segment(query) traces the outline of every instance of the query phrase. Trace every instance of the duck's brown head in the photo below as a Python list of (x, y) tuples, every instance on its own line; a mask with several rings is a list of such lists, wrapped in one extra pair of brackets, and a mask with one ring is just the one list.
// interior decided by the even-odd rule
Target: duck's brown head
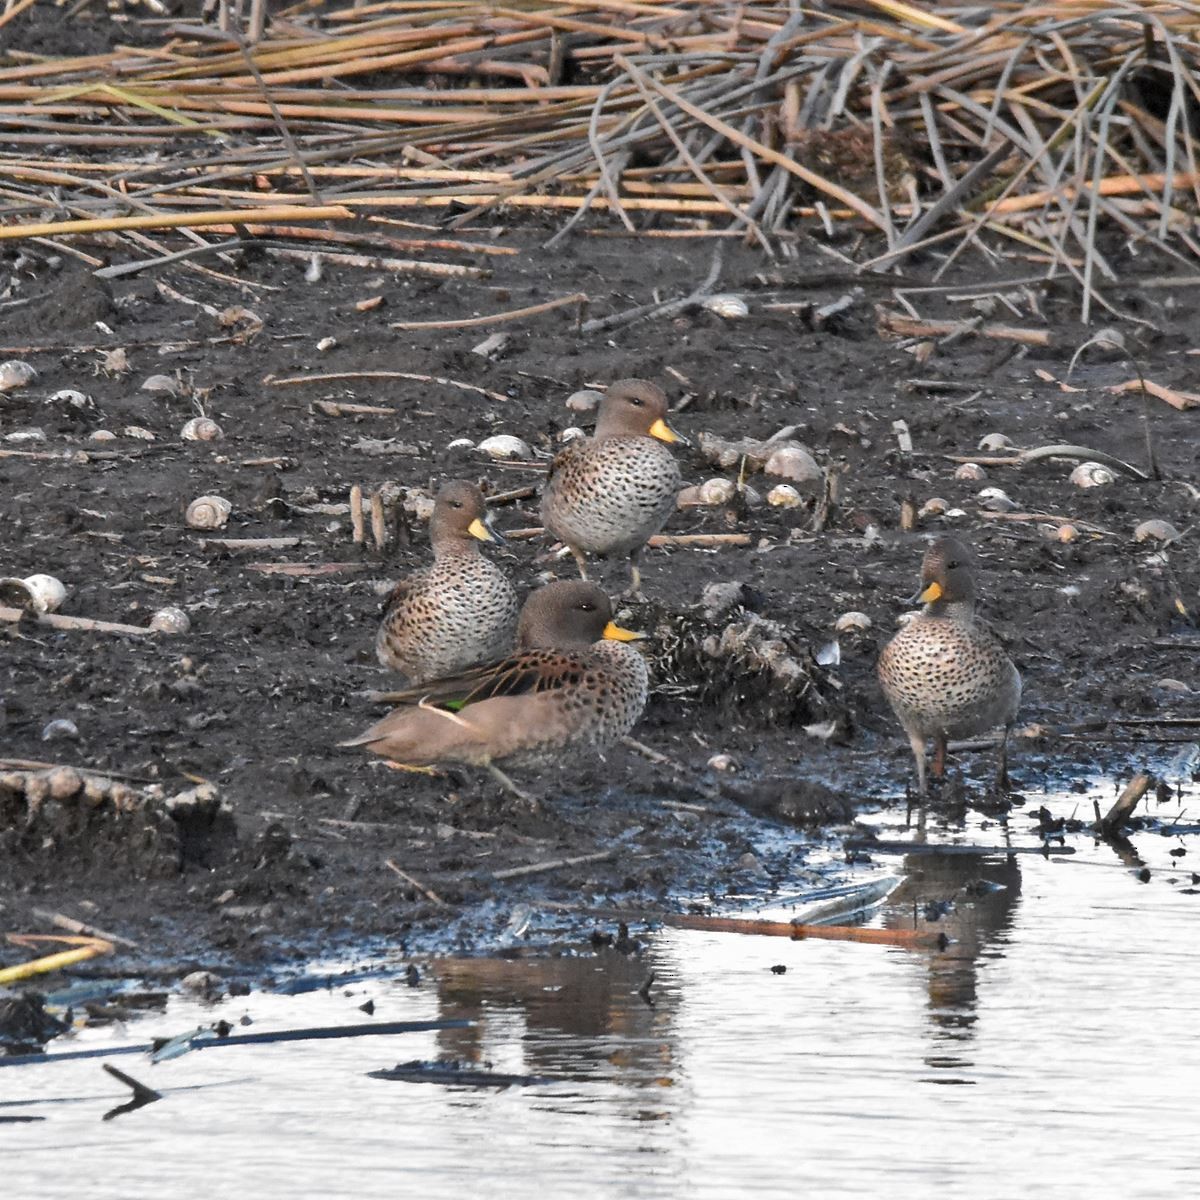
[(928, 546), (922, 563), (921, 589), (914, 600), (926, 604), (954, 604), (974, 601), (976, 593), (974, 560), (971, 551), (955, 537), (944, 536), (934, 539)]
[(613, 382), (600, 405), (595, 435), (601, 437), (618, 435), (635, 436), (650, 436), (669, 443), (684, 441), (667, 424), (668, 401), (665, 392), (653, 382), (640, 379), (626, 379)]
[(472, 483), (461, 480), (451, 480), (442, 485), (437, 494), (430, 525), (430, 535), (435, 551), (440, 547), (448, 548), (470, 542), (473, 538), (483, 541), (502, 542), (503, 536), (494, 528), (481, 491)]
[(526, 599), (520, 614), (517, 639), (518, 649), (554, 649), (583, 648), (603, 639), (626, 641), (639, 640), (643, 635), (620, 628), (614, 623), (611, 603), (604, 591), (594, 584), (584, 581), (556, 581), (537, 589)]

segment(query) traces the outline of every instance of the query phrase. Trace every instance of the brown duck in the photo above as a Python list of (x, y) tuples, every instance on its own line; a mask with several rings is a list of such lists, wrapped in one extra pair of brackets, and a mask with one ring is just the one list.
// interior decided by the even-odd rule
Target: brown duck
[(529, 596), (521, 612), (517, 651), (496, 662), (390, 695), (401, 706), (344, 746), (361, 745), (399, 765), (414, 768), (459, 764), (487, 768), (513, 795), (530, 802), (501, 768), (541, 768), (578, 753), (602, 753), (630, 731), (645, 706), (649, 675), (642, 655), (625, 644), (642, 636), (615, 626), (609, 599), (601, 589), (585, 581), (559, 581), (540, 588)]
[(376, 640), (377, 654), (382, 665), (405, 674), (413, 685), (444, 676), (485, 661), (492, 661), (512, 649), (518, 618), (518, 598), (509, 577), (479, 551), (482, 541), (499, 542), (504, 539), (493, 527), (480, 489), (466, 481), (449, 481), (439, 489), (429, 527), (435, 562), (400, 581), (388, 598)]
[(637, 378), (613, 382), (601, 403), (594, 436), (571, 443), (555, 457), (543, 495), (542, 514), (545, 527), (571, 550), (583, 578), (587, 579), (587, 555), (630, 557), (631, 594), (640, 594), (640, 572), (636, 560), (649, 538), (660, 531), (673, 511), (681, 484), (679, 467), (665, 444), (683, 440), (667, 425), (667, 396), (657, 385)]
[(1021, 695), (1021, 677), (997, 638), (975, 616), (976, 578), (971, 552), (953, 537), (939, 537), (928, 546), (922, 566), (922, 588), (916, 599), (924, 604), (923, 611), (908, 622), (885, 647), (878, 662), (878, 675), (885, 695), (909, 737), (916, 765), (920, 793), (927, 793), (925, 750), (930, 739), (934, 744), (933, 775), (943, 777), (948, 739), (971, 737), (1000, 726), (1004, 727), (997, 778), (998, 787), (1007, 784), (1006, 751), (1008, 734), (1017, 713)]

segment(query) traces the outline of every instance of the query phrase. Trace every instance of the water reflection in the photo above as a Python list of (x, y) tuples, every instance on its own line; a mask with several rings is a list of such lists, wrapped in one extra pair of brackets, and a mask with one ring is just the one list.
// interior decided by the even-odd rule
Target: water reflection
[(928, 1025), (933, 1047), (925, 1061), (931, 1067), (949, 1073), (933, 1079), (944, 1084), (973, 1082), (960, 1074), (974, 1065), (964, 1044), (972, 1040), (978, 1019), (978, 997), (982, 971), (988, 960), (1002, 956), (1020, 898), (1022, 876), (1018, 856), (946, 855), (921, 853), (905, 856), (903, 864), (904, 882), (893, 895), (882, 919), (886, 929), (911, 929), (944, 934), (951, 940), (946, 950), (915, 951), (925, 960)]
[(438, 1038), (441, 1056), (480, 1065), (495, 1058), (502, 1044), (520, 1041), (523, 1072), (577, 1080), (605, 1078), (634, 1087), (670, 1085), (674, 1071), (673, 1024), (680, 997), (676, 990), (653, 987), (652, 975), (665, 967), (658, 953), (652, 967), (642, 955), (605, 948), (596, 953), (552, 958), (440, 959), (430, 963), (430, 972), (436, 980), (439, 1016), (475, 1019), (473, 1027), (440, 1031)]

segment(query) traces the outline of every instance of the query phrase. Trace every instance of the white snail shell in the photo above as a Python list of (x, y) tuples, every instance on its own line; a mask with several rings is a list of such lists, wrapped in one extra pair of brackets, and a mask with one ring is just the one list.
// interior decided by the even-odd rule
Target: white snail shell
[(578, 427), (568, 427), (560, 432), (557, 439), (562, 443), (567, 443), (587, 436), (585, 431)]
[(101, 443), (115, 441), (117, 436), (113, 431), (102, 428), (94, 431), (89, 435), (89, 440), (95, 442)]
[(91, 406), (91, 397), (75, 389), (61, 389), (50, 396), (49, 401), (63, 403), (76, 408), (85, 408)]
[(1079, 537), (1079, 531), (1077, 527), (1070, 523), (1065, 523), (1057, 527), (1055, 534), (1056, 539), (1065, 544), (1076, 541)]
[(149, 625), (150, 629), (160, 632), (172, 634), (181, 634), (189, 632), (191, 624), (188, 614), (180, 608), (172, 606), (168, 606), (158, 610), (152, 615)]
[(122, 432), (124, 436), (145, 441), (152, 441), (156, 440), (156, 435), (150, 430), (144, 427), (135, 425), (130, 425), (123, 428)]
[(747, 317), (750, 311), (748, 305), (740, 296), (733, 294), (718, 294), (709, 297), (702, 302), (702, 308), (726, 319), (739, 319)]
[(458, 438), (451, 441), (447, 446), (447, 450), (471, 450), (475, 449), (475, 443), (467, 438)]
[(588, 413), (594, 411), (603, 399), (603, 393), (593, 389), (584, 389), (575, 392), (567, 398), (565, 405), (569, 410), (579, 413)]
[(223, 430), (216, 422), (206, 417), (197, 417), (189, 420), (183, 427), (180, 435), (183, 440), (194, 441), (211, 441), (220, 439), (223, 435)]
[(865, 631), (872, 627), (872, 620), (867, 614), (857, 611), (850, 611), (841, 615), (835, 623), (835, 630), (839, 632), (858, 631)]
[(995, 432), (984, 436), (977, 444), (978, 449), (992, 453), (996, 453), (1008, 449), (1013, 448), (1014, 444), (1007, 436), (1001, 433)]
[(802, 503), (800, 495), (796, 489), (788, 484), (780, 484), (772, 488), (767, 494), (767, 502), (774, 507), (792, 508), (797, 507)]
[(698, 489), (699, 503), (703, 505), (719, 505), (731, 502), (736, 494), (736, 487), (731, 480), (719, 477), (715, 477), (704, 482)]
[(941, 515), (945, 513), (949, 507), (948, 503), (944, 498), (938, 497), (932, 497), (925, 502), (921, 507), (918, 513), (918, 517), (922, 518)]
[(178, 380), (165, 374), (155, 374), (148, 377), (143, 383), (141, 389), (149, 392), (164, 393), (173, 395), (178, 394), (180, 389)]
[(495, 459), (528, 459), (532, 457), (532, 451), (528, 444), (521, 439), (511, 435), (500, 434), (485, 439), (478, 444), (477, 449), (483, 453)]
[(1181, 535), (1178, 529), (1168, 522), (1157, 519), (1152, 519), (1143, 522), (1136, 527), (1134, 535), (1137, 542), (1154, 541), (1172, 542), (1178, 539)]
[(5, 392), (26, 386), (36, 378), (37, 372), (29, 363), (18, 360), (8, 360), (0, 364), (0, 392)]
[(730, 772), (736, 770), (736, 763), (734, 759), (731, 755), (723, 753), (719, 753), (711, 756), (707, 763), (708, 768), (715, 771), (726, 772)]
[(811, 454), (800, 445), (781, 446), (769, 455), (764, 466), (764, 473), (784, 479), (792, 483), (811, 483), (823, 479), (823, 472)]
[(1071, 473), (1069, 481), (1078, 487), (1085, 488), (1101, 486), (1112, 484), (1115, 480), (1115, 474), (1108, 468), (1101, 464), (1093, 462), (1082, 462)]
[(29, 592), (32, 604), (37, 612), (44, 613), (57, 611), (65, 600), (67, 592), (64, 584), (56, 577), (46, 574), (36, 574), (26, 578), (22, 581)]
[(987, 479), (987, 471), (977, 463), (967, 462), (959, 465), (954, 472), (954, 479), (969, 481), (981, 481)]
[(231, 512), (231, 504), (220, 496), (206, 495), (197, 498), (188, 505), (185, 518), (189, 527), (197, 529), (219, 529), (225, 526)]

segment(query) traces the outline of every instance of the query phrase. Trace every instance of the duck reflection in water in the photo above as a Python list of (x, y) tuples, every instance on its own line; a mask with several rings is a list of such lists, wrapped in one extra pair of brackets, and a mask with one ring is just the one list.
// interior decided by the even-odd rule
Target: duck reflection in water
[[(439, 1057), (476, 1065), (495, 1060), (498, 1068), (556, 1079), (614, 1079), (635, 1088), (671, 1086), (675, 1072), (673, 1024), (679, 1001), (675, 990), (644, 986), (658, 967), (648, 955), (628, 954), (606, 947), (597, 951), (554, 957), (443, 959), (433, 961), (429, 972), (436, 978), (441, 1018), (469, 1018), (479, 1022), (472, 1027), (439, 1031)], [(511, 1059), (516, 1046), (521, 1051), (519, 1064)], [(663, 946), (656, 946), (653, 958), (661, 959)]]
[[(913, 952), (924, 957), (930, 1031), (936, 1048), (955, 1051), (950, 1056), (933, 1053), (925, 1060), (930, 1066), (954, 1071), (972, 1064), (962, 1055), (978, 1018), (977, 1005), (981, 962), (1002, 957), (1021, 892), (1022, 878), (1017, 856), (988, 856), (973, 854), (912, 854), (904, 859), (905, 881), (890, 899), (884, 923), (889, 929), (912, 929), (945, 934), (951, 943), (945, 951)], [(966, 1082), (948, 1075), (934, 1081), (946, 1083)]]

